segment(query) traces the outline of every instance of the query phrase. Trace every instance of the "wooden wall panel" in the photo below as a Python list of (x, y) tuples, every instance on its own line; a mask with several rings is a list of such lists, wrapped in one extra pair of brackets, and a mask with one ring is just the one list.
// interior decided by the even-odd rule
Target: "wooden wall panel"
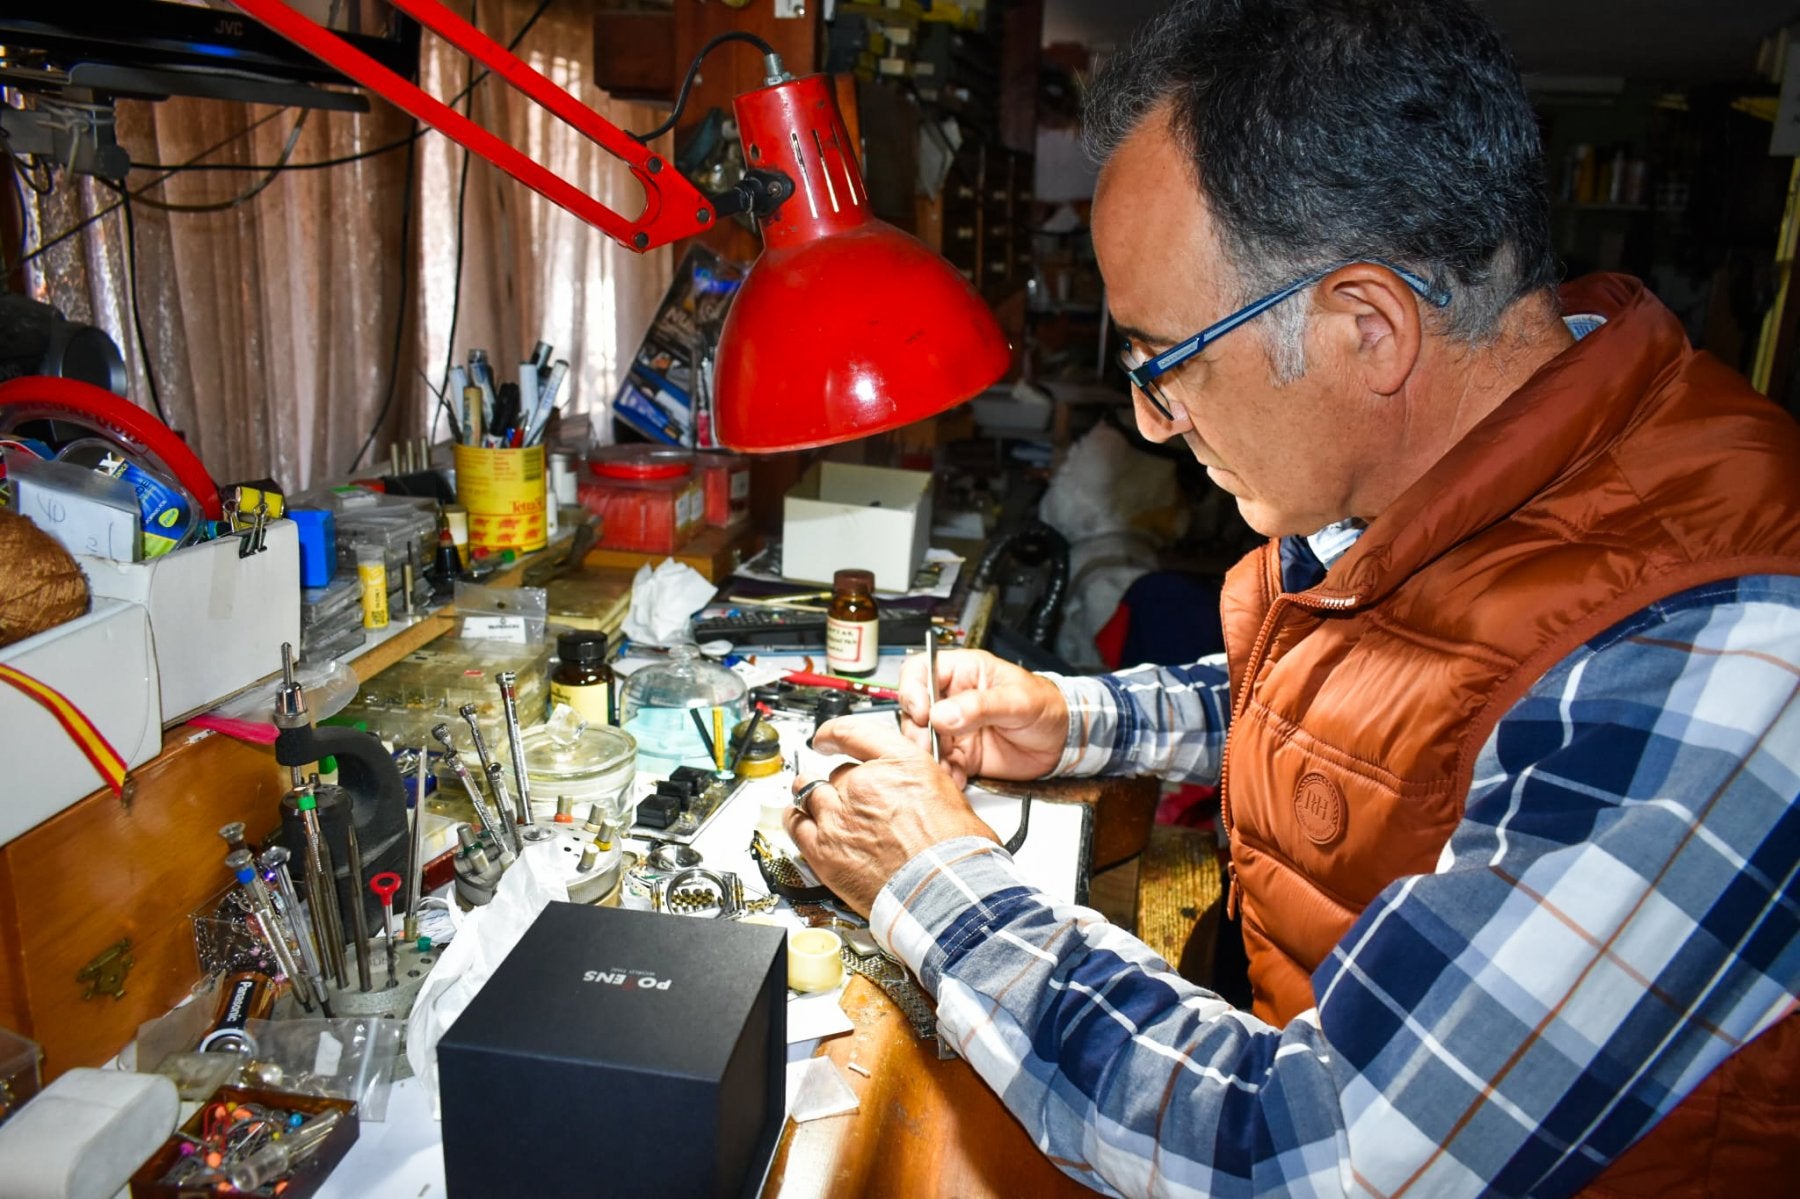
[[(704, 0), (676, 0), (676, 54), (683, 74), (695, 54), (713, 37), (728, 30), (741, 30), (763, 38), (780, 54), (787, 70), (798, 77), (819, 70), (820, 4), (808, 3), (804, 17), (776, 19), (772, 0), (760, 0), (740, 10)], [(675, 134), (679, 146), (688, 127), (698, 123), (713, 106), (730, 112), (736, 95), (762, 87), (764, 66), (762, 55), (748, 44), (726, 44), (714, 50), (705, 61)], [(716, 251), (747, 263), (761, 250), (758, 238), (735, 220), (726, 220), (698, 238)]]

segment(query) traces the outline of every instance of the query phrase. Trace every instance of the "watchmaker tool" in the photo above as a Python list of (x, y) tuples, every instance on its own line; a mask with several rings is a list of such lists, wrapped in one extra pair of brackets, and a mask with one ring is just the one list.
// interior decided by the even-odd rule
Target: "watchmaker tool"
[(393, 872), (382, 872), (369, 880), (370, 889), (380, 898), (383, 906), (383, 934), (386, 950), (388, 978), (387, 986), (391, 988), (397, 986), (396, 967), (396, 954), (393, 923), (393, 901), (402, 884), (401, 876)]
[(288, 866), (292, 854), (285, 846), (274, 845), (265, 850), (258, 863), (266, 879), (274, 881), (276, 894), (297, 939), (299, 962), (320, 1002), (323, 1015), (330, 1019), (333, 1013), (321, 963), (315, 945), (315, 934), (307, 915), (299, 903)]
[(406, 899), (404, 935), (409, 944), (418, 938), (418, 913), (422, 887), (425, 798), (428, 767), (428, 748), (422, 745), (417, 750), (415, 794), (410, 831), (410, 844), (406, 877)]
[[(346, 915), (351, 904), (363, 905), (364, 919), (372, 919), (374, 900), (359, 881), (349, 878), (346, 831), (354, 825), (366, 867), (371, 871), (407, 869), (407, 804), (404, 783), (393, 757), (376, 736), (349, 727), (312, 725), (305, 689), (295, 680), (292, 645), (283, 647), (283, 681), (276, 694), (274, 720), (278, 730), (275, 744), (276, 762), (291, 768), (297, 788), (283, 802), (283, 823), (280, 842), (299, 855), (305, 834), (297, 802), (301, 768), (329, 756), (338, 762), (338, 782), (334, 785), (313, 785), (308, 789), (314, 801), (316, 831), (329, 869), (323, 877), (335, 896), (336, 911)], [(307, 900), (317, 908), (325, 908), (314, 896), (307, 881)]]
[(229, 853), (224, 860), (227, 868), (232, 871), (241, 887), (250, 912), (254, 917), (259, 933), (286, 977), (295, 998), (305, 1012), (309, 1014), (313, 1011), (312, 994), (307, 978), (302, 972), (289, 943), (288, 933), (275, 911), (268, 892), (259, 876), (248, 849), (239, 849)]
[(458, 825), (456, 832), (461, 850), (453, 858), (456, 896), (459, 900), (470, 906), (481, 906), (491, 901), (502, 877), (504, 866), (494, 855), (502, 852), (494, 833), (484, 830), (479, 835), (469, 825)]
[(927, 724), (931, 755), (934, 762), (941, 762), (941, 753), (938, 733), (931, 723), (931, 717), (939, 696), (939, 686), (936, 670), (936, 638), (934, 630), (928, 627), (925, 633), (924, 645), (928, 693)]
[(232, 852), (249, 849), (246, 837), (246, 824), (241, 821), (234, 821), (221, 826), (218, 831), (219, 836), (227, 843), (228, 852)]
[(543, 839), (552, 833), (536, 824), (532, 812), (529, 780), (517, 707), (516, 672), (502, 671), (496, 676), (502, 699), (504, 716), (512, 766), (514, 772), (519, 816), (525, 839), (534, 841)]
[(455, 747), (446, 724), (440, 723), (432, 728), (432, 735), (445, 749), (448, 762), (468, 795), (485, 832), (494, 840), (501, 859), (501, 867), (511, 864), (516, 855), (507, 842), (506, 829), (483, 793), (473, 779)]
[(525, 847), (513, 819), (513, 800), (506, 790), (506, 774), (488, 753), (488, 744), (481, 734), (481, 710), (470, 704), (463, 704), (463, 708), (456, 709), (468, 723), (468, 735), (475, 744), (475, 760), (481, 763), (481, 777), (488, 781), (488, 790), (493, 798), (493, 809), (506, 824), (506, 828), (498, 828), (492, 831), (503, 841), (512, 841), (515, 852)]
[(335, 875), (316, 811), (316, 797), (311, 786), (304, 785), (292, 794), (303, 827), (307, 861), (305, 876), (309, 895), (313, 903), (313, 913), (320, 957), (325, 969), (340, 987), (347, 982), (340, 915), (337, 909), (337, 891), (331, 882)]
[(352, 825), (348, 830), (348, 865), (358, 892), (358, 901), (351, 906), (359, 989), (364, 992), (369, 992), (372, 988), (367, 926), (363, 905), (360, 901), (360, 893), (364, 883), (363, 862), (355, 829)]

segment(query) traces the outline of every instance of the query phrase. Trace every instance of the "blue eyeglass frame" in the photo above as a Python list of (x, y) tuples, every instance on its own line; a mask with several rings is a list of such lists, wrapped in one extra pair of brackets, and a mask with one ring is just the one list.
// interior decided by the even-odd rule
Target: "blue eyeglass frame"
[(1451, 292), (1434, 286), (1419, 274), (1378, 259), (1357, 259), (1335, 264), (1294, 281), (1234, 312), (1167, 350), (1135, 364), (1130, 360), (1134, 352), (1129, 339), (1120, 351), (1119, 360), (1129, 379), (1165, 420), (1173, 421), (1174, 417), (1155, 380), (1179, 366), (1194, 355), (1223, 336), (1344, 267), (1361, 263), (1380, 266), (1391, 271), (1428, 303), (1441, 310), (1451, 302)]

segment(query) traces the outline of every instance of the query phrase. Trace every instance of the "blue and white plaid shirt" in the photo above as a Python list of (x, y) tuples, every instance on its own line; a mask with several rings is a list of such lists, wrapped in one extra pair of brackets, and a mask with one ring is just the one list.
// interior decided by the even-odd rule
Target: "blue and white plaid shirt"
[[(940, 1026), (1062, 1170), (1104, 1192), (1141, 1195), (1573, 1193), (1633, 1142), (1732, 1052), (1796, 1008), (1800, 982), (1800, 578), (1753, 577), (1697, 588), (1651, 606), (1570, 654), (1505, 715), (1480, 753), (1463, 818), (1432, 873), (1400, 879), (1381, 892), (1312, 977), (1317, 1007), (1276, 1029), (1182, 980), (1140, 943), (1087, 909), (1056, 903), (1024, 882), (1003, 850), (979, 838), (954, 839), (918, 855), (887, 884), (872, 912), (875, 932), (937, 996)], [(1230, 707), (1221, 659), (1182, 668), (1142, 668), (1094, 679), (1060, 679), (1072, 716), (1062, 773), (1150, 772), (1173, 778), (1215, 780)]]

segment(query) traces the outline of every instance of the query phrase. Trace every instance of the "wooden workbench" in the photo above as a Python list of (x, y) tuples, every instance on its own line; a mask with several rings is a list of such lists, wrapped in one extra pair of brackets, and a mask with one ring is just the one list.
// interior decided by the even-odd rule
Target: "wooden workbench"
[[(971, 1066), (959, 1057), (940, 1060), (935, 1042), (918, 1039), (897, 1007), (871, 981), (855, 976), (845, 987), (842, 1007), (855, 1026), (853, 1033), (823, 1042), (820, 1053), (831, 1058), (860, 1100), (856, 1112), (787, 1126), (772, 1165), (763, 1199), (849, 1199), (867, 1196), (954, 1196), (958, 1199), (1004, 1199), (1086, 1195), (1094, 1193), (1055, 1168)], [(1153, 779), (1095, 779), (1003, 784), (981, 779), (984, 788), (1094, 805), (1089, 869), (1101, 869), (1144, 848), (1159, 788)], [(847, 1068), (852, 1060), (869, 1072), (867, 1076)]]

